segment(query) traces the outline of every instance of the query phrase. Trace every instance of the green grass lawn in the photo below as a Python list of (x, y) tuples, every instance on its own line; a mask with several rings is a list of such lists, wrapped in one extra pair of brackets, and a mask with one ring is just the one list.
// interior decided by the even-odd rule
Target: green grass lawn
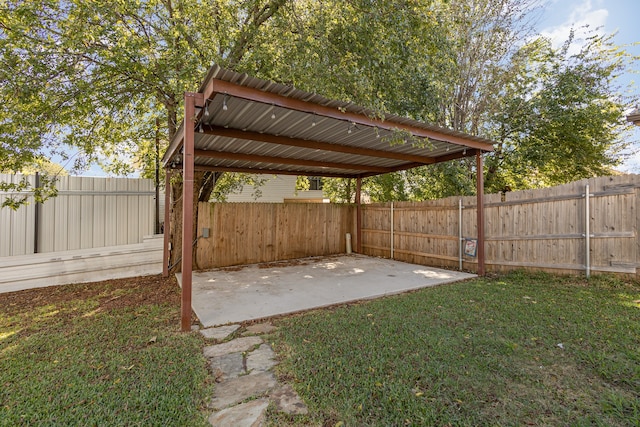
[(269, 419), (270, 425), (381, 426), (569, 425), (640, 426), (640, 284), (601, 276), (590, 279), (564, 278), (542, 274), (515, 273), (497, 278), (478, 279), (350, 306), (314, 312), (279, 320), (280, 330), (270, 337), (282, 359), (279, 376), (291, 382), (310, 408), (310, 416), (287, 417), (271, 411)]
[(205, 398), (210, 395), (207, 384), (207, 370), (202, 354), (203, 339), (197, 334), (179, 333), (179, 289), (173, 280), (162, 279), (155, 277), (80, 285), (72, 285), (0, 295), (0, 426), (28, 425), (47, 426), (86, 425), (105, 426), (109, 425), (174, 426), (206, 425), (206, 415), (201, 410)]
[[(311, 409), (309, 416), (288, 416), (269, 410), (269, 425), (377, 426), (430, 425), (569, 425), (640, 426), (640, 284), (601, 276), (590, 280), (518, 273), (496, 278), (478, 279), (369, 302), (285, 318), (278, 321), (279, 331), (270, 336), (282, 360), (277, 375), (292, 383)], [(179, 289), (174, 280), (155, 277), (38, 289), (0, 295), (0, 425), (132, 425), (205, 426), (207, 411), (202, 411), (213, 390), (201, 351), (205, 343), (198, 333), (179, 333)]]

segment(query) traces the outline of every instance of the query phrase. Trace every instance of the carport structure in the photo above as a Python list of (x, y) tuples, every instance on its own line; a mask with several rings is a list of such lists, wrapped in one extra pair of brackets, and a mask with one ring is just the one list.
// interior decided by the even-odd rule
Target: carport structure
[[(492, 141), (390, 114), (381, 114), (350, 103), (333, 100), (288, 86), (238, 73), (214, 65), (197, 93), (185, 93), (185, 119), (170, 144), (163, 159), (164, 168), (182, 171), (183, 179), (182, 207), (183, 211), (181, 268), (182, 278), (181, 328), (190, 331), (192, 284), (193, 185), (195, 171), (234, 172), (352, 178), (356, 180), (356, 221), (355, 252), (361, 253), (361, 183), (363, 178), (468, 157), (475, 156), (477, 172), (478, 274), (484, 275), (483, 152), (493, 151)], [(165, 204), (165, 225), (163, 274), (168, 276), (169, 242), (169, 200)], [(169, 194), (169, 173), (167, 173), (167, 199)]]

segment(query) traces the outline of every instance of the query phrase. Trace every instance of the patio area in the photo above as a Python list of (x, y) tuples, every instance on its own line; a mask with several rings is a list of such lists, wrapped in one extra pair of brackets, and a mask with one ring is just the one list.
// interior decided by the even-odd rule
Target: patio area
[[(207, 271), (193, 272), (192, 307), (204, 327), (208, 327), (260, 319), (344, 303), (375, 298), (468, 279), (477, 275), (410, 264), (392, 260), (353, 254), (300, 259), (263, 264), (223, 268)], [(176, 276), (181, 287), (183, 278), (179, 272)]]

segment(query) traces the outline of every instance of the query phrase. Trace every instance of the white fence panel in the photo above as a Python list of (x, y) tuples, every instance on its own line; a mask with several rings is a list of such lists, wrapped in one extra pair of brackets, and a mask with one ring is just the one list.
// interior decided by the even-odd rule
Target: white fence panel
[[(7, 208), (0, 209), (0, 255), (14, 253), (18, 254), (29, 253), (33, 253), (34, 241), (34, 228), (32, 225), (35, 220), (35, 207), (33, 203), (33, 198), (26, 193), (12, 193), (15, 198), (19, 198), (27, 196), (28, 205), (23, 205), (17, 211)], [(4, 174), (0, 174), (0, 181), (11, 183), (18, 183), (22, 181), (23, 175)], [(8, 193), (0, 192), (0, 207), (10, 196)], [(35, 185), (35, 177), (25, 177), (31, 185)]]
[[(21, 207), (16, 211), (6, 208), (0, 210), (0, 256), (8, 256), (30, 254), (37, 252), (53, 252), (121, 245), (134, 244), (142, 241), (143, 236), (154, 234), (155, 206), (155, 194), (153, 181), (144, 179), (74, 177), (59, 177), (56, 184), (58, 195), (37, 206), (29, 196), (29, 204)], [(6, 182), (19, 182), (21, 175), (0, 174), (0, 180)], [(22, 194), (0, 192), (0, 203), (13, 195), (18, 197)], [(33, 186), (35, 177), (27, 177)], [(39, 213), (38, 223), (36, 226), (36, 209)], [(35, 239), (39, 247), (34, 251)], [(38, 232), (37, 240), (34, 233), (37, 228)]]

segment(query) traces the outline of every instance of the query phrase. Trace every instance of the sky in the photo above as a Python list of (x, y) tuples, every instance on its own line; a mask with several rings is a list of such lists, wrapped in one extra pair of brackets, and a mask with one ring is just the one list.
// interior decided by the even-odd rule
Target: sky
[[(572, 27), (576, 29), (576, 42), (580, 43), (580, 28), (586, 25), (591, 29), (607, 34), (615, 33), (614, 42), (618, 45), (629, 45), (640, 42), (640, 28), (638, 28), (638, 18), (640, 14), (640, 2), (636, 0), (547, 0), (545, 7), (541, 10), (537, 28), (540, 34), (550, 38), (556, 46), (560, 46), (567, 38)], [(640, 126), (635, 128), (633, 133), (629, 135), (629, 141), (633, 143), (634, 150), (639, 151), (628, 158), (618, 170), (625, 172), (640, 173)], [(625, 86), (631, 84), (635, 85), (628, 94), (640, 95), (640, 74), (627, 73), (619, 78), (619, 83)], [(82, 174), (86, 176), (106, 176), (99, 166), (95, 165)], [(629, 53), (640, 57), (640, 45), (624, 47)], [(640, 72), (640, 61), (636, 61), (634, 69)], [(629, 111), (638, 106), (629, 104)]]

